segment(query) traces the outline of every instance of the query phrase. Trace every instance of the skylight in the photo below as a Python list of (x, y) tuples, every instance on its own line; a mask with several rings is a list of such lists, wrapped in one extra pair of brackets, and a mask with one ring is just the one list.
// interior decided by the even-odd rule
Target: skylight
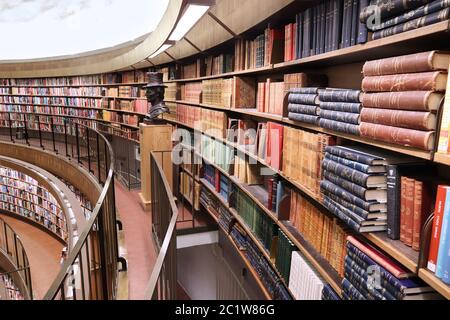
[(1, 41), (0, 60), (43, 58), (74, 54), (110, 47), (135, 39), (154, 30), (160, 21), (167, 7), (169, 0), (29, 0), (0, 0), (0, 19)]

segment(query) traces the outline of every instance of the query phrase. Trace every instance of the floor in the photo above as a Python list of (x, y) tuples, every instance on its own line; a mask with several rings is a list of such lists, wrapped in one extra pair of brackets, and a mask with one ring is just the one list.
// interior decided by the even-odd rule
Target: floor
[(31, 268), (31, 273), (34, 299), (38, 300), (42, 299), (52, 284), (60, 269), (60, 263), (61, 253), (63, 246), (61, 243), (47, 233), (29, 224), (13, 218), (6, 216), (0, 214), (0, 217), (13, 228), (20, 238), (26, 250)]
[(123, 229), (128, 265), (128, 280), (129, 286), (128, 291), (130, 300), (140, 300), (144, 298), (145, 290), (156, 258), (156, 254), (151, 234), (151, 213), (144, 212), (139, 203), (139, 191), (129, 191), (121, 183), (116, 183), (116, 205), (123, 225)]

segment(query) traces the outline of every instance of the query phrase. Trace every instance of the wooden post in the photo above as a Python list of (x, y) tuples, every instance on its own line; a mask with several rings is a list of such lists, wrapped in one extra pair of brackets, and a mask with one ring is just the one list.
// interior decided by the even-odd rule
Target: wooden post
[[(140, 124), (140, 143), (141, 165), (141, 193), (139, 194), (141, 202), (141, 205), (145, 211), (151, 211), (151, 164), (150, 160), (151, 152), (164, 151), (172, 151), (172, 125), (152, 125)], [(172, 169), (171, 152), (157, 157), (157, 161), (159, 161), (163, 167), (167, 180), (172, 187)]]

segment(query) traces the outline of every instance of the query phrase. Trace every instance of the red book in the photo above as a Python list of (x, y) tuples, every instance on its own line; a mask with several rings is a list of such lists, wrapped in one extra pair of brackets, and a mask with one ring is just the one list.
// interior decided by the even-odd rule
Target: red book
[(414, 214), (414, 190), (415, 180), (410, 178), (406, 178), (406, 189), (405, 194), (406, 198), (405, 207), (406, 205), (405, 212), (405, 239), (404, 243), (408, 246), (412, 247), (413, 237)]
[(283, 125), (271, 122), (267, 122), (267, 142), (266, 146), (267, 146), (266, 158), (268, 163), (274, 170), (279, 171), (281, 163), (281, 156), (283, 145), (283, 133), (284, 129)]
[(392, 260), (387, 256), (367, 244), (364, 244), (352, 236), (348, 236), (346, 240), (364, 253), (382, 267), (384, 268), (398, 279), (403, 279), (411, 276), (411, 273), (404, 269), (399, 265)]
[(290, 61), (291, 46), (290, 41), (291, 43), (291, 25), (293, 24), (289, 24), (285, 26), (285, 46), (284, 61)]
[(430, 271), (435, 272), (436, 270), (436, 266), (438, 254), (443, 216), (447, 194), (447, 190), (449, 189), (449, 186), (444, 186), (440, 185), (438, 188), (435, 207), (435, 214), (433, 223), (431, 239), (427, 267)]
[(401, 196), (400, 225), (400, 238), (401, 242), (405, 243), (406, 241), (406, 215), (405, 217), (406, 209), (406, 186), (407, 184), (406, 177), (401, 177)]

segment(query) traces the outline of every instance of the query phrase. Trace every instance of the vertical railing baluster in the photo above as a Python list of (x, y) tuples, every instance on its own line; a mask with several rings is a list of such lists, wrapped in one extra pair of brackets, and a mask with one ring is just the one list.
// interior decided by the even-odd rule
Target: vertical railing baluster
[(52, 136), (53, 150), (56, 154), (58, 154), (58, 150), (56, 148), (55, 134), (54, 129), (54, 124), (53, 117), (50, 117), (51, 133)]
[(99, 134), (100, 133), (96, 132), (96, 137), (97, 155), (97, 169), (98, 181), (101, 182), (101, 168), (100, 151)]
[(80, 151), (79, 134), (78, 123), (75, 123), (76, 137), (76, 145), (77, 155), (78, 163), (81, 164), (82, 164), (80, 157)]
[(63, 122), (64, 124), (64, 139), (65, 145), (66, 157), (69, 158), (70, 158), (70, 156), (68, 150), (68, 140), (67, 125), (67, 121), (65, 118)]
[(24, 115), (24, 130), (25, 140), (27, 145), (30, 146), (29, 140), (28, 137), (28, 129), (26, 115)]
[(45, 148), (43, 144), (42, 137), (41, 124), (40, 119), (40, 115), (36, 115), (37, 119), (38, 131), (40, 147), (44, 150), (45, 150)]
[(15, 143), (15, 141), (13, 137), (12, 126), (11, 113), (8, 112), (7, 115), (8, 113), (8, 119), (9, 129), (11, 142)]
[(91, 158), (90, 141), (89, 130), (91, 130), (87, 127), (85, 128), (86, 130), (87, 144), (88, 162), (88, 169), (90, 173), (94, 173), (93, 172), (91, 168)]

